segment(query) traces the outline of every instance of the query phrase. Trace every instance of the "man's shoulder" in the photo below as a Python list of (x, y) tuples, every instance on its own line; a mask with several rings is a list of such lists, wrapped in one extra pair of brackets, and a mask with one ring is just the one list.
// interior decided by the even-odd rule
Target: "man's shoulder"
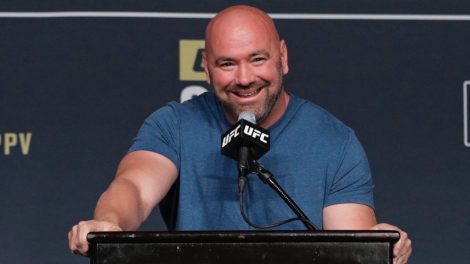
[(197, 119), (199, 117), (207, 117), (207, 113), (216, 111), (217, 107), (216, 103), (215, 96), (212, 92), (205, 92), (186, 101), (182, 102), (171, 101), (164, 106), (158, 109), (151, 114), (149, 118), (153, 119), (168, 118), (180, 120), (190, 119), (191, 120)]
[(340, 120), (327, 110), (320, 106), (306, 99), (294, 95), (290, 95), (295, 103), (294, 112), (295, 110), (294, 120), (308, 127), (323, 130), (333, 130), (337, 132), (344, 133), (349, 133), (351, 129)]
[(216, 98), (214, 93), (209, 91), (193, 97), (192, 98), (181, 103), (176, 103), (181, 109), (186, 110), (195, 110), (207, 108), (213, 108), (217, 107), (216, 104)]

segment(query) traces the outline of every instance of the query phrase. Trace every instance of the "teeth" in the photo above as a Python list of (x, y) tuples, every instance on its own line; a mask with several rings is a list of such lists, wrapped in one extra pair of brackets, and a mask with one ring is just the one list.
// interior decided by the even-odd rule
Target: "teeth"
[(257, 90), (254, 91), (249, 93), (240, 93), (240, 92), (236, 94), (242, 97), (248, 97), (254, 95), (259, 91)]

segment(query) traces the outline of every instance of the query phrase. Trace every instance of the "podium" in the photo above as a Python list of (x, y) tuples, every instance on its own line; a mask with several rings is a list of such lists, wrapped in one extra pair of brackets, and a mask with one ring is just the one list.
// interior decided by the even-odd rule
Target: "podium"
[(90, 264), (180, 264), (184, 263), (199, 264), (233, 264), (238, 263), (249, 264), (254, 263), (258, 264), (267, 263), (273, 264), (334, 263), (392, 263), (392, 255), (393, 243), (399, 240), (399, 233), (394, 231), (320, 231), (316, 232), (296, 231), (273, 231), (195, 232), (97, 232), (89, 233), (87, 237), (90, 245)]

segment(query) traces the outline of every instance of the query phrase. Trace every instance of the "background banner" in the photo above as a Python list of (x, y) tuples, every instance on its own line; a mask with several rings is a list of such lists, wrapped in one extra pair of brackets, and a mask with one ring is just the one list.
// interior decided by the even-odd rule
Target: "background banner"
[[(91, 218), (96, 201), (113, 178), (117, 166), (144, 119), (155, 110), (168, 102), (185, 100), (210, 88), (205, 82), (200, 62), (205, 27), (214, 12), (234, 3), (230, 1), (178, 1), (174, 2), (150, 1), (113, 1), (113, 6), (88, 0), (74, 6), (67, 1), (6, 1), (0, 5), (0, 205), (2, 209), (0, 220), (0, 263), (88, 263), (88, 259), (75, 256), (68, 251), (67, 232), (77, 221)], [(441, 1), (393, 1), (393, 5), (374, 1), (298, 1), (263, 3), (254, 0), (255, 5), (271, 13), (288, 48), (290, 71), (285, 80), (286, 89), (325, 108), (355, 130), (368, 155), (375, 182), (376, 211), (380, 221), (398, 225), (408, 232), (414, 243), (411, 263), (468, 263), (470, 259), (470, 189), (469, 95), (470, 79), (470, 4)], [(142, 228), (147, 231), (165, 229), (156, 210)]]

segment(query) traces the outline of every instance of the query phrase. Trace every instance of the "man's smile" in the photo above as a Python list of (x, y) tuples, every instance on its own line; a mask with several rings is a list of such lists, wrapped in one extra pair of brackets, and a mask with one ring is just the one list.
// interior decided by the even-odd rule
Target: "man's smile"
[(231, 91), (234, 94), (239, 97), (246, 98), (250, 97), (254, 97), (254, 96), (258, 95), (263, 88), (261, 86), (260, 88), (254, 89), (245, 90)]

